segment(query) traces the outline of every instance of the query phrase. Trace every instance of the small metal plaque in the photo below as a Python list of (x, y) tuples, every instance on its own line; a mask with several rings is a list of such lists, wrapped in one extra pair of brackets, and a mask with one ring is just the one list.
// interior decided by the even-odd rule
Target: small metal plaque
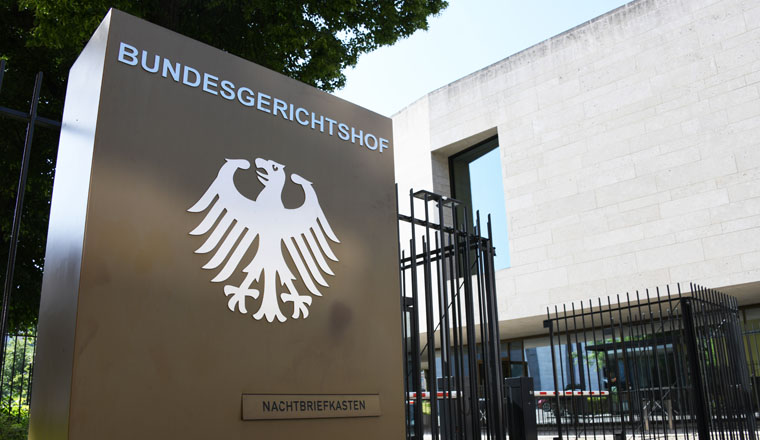
[(375, 394), (363, 395), (317, 395), (313, 394), (303, 395), (287, 394), (283, 395), (263, 394), (243, 394), (242, 399), (242, 420), (306, 419), (319, 418), (366, 417), (381, 416), (379, 395)]

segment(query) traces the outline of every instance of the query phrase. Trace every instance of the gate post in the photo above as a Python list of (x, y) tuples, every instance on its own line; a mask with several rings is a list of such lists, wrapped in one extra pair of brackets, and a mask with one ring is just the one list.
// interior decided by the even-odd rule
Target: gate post
[[(746, 428), (748, 432), (748, 438), (754, 440), (756, 437), (757, 425), (752, 404), (750, 395), (751, 386), (749, 380), (749, 374), (743, 338), (738, 316), (736, 313), (729, 313), (726, 331), (726, 339), (728, 350), (730, 354), (729, 360), (733, 367), (734, 371), (734, 376), (737, 380), (737, 392), (739, 417), (743, 416), (747, 422)], [(729, 306), (734, 309), (738, 309), (734, 299), (727, 301)], [(742, 440), (745, 435), (741, 434)]]
[(695, 414), (699, 440), (709, 440), (709, 413), (705, 399), (703, 382), (701, 373), (696, 335), (696, 330), (691, 302), (691, 298), (681, 298), (680, 302), (684, 323), (689, 371), (691, 378), (691, 384), (694, 391)]
[(553, 322), (550, 317), (548, 307), (547, 310), (547, 319), (543, 323), (544, 328), (549, 328), (550, 343), (554, 385), (556, 401), (556, 419), (558, 436), (554, 440), (562, 440), (562, 430), (560, 406), (560, 394), (559, 385), (557, 380), (556, 363), (554, 349), (554, 329)]

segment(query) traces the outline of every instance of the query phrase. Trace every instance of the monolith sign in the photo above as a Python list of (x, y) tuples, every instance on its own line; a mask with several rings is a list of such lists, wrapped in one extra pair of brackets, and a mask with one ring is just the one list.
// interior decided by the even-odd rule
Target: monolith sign
[(391, 120), (239, 58), (112, 9), (70, 71), (55, 180), (43, 286), (30, 427), (30, 439), (335, 439), (344, 438), (385, 439), (403, 438), (403, 393)]

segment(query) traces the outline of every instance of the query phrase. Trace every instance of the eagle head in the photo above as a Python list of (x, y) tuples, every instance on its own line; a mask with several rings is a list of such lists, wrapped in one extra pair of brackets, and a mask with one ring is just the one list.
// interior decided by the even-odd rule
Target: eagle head
[(266, 187), (271, 185), (281, 188), (285, 185), (286, 176), (284, 170), (284, 165), (278, 163), (273, 161), (260, 158), (256, 158), (255, 162), (257, 175), (260, 182)]

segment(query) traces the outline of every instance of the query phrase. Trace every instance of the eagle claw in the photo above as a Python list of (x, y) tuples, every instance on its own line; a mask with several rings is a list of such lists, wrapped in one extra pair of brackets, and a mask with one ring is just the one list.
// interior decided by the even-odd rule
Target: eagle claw
[(245, 298), (249, 296), (255, 299), (258, 298), (260, 292), (255, 289), (246, 289), (230, 285), (224, 287), (224, 294), (229, 297), (228, 306), (229, 310), (234, 312), (237, 307), (242, 314), (247, 314), (247, 310), (245, 306)]
[(303, 312), (303, 319), (308, 318), (308, 305), (311, 305), (312, 301), (311, 297), (307, 295), (300, 295), (296, 293), (292, 294), (288, 293), (281, 293), (281, 300), (284, 302), (293, 302), (294, 311), (292, 317), (294, 319), (298, 319)]

